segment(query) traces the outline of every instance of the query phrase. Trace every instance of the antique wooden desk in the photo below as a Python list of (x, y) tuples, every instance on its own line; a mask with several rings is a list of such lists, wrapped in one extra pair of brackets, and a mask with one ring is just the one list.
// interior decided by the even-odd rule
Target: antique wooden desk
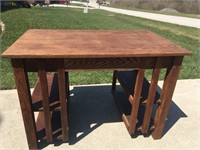
[(141, 88), (142, 88), (141, 83), (146, 69), (153, 69), (151, 83), (148, 100), (149, 102), (146, 109), (145, 118), (143, 122), (142, 131), (145, 133), (148, 127), (149, 119), (151, 113), (152, 105), (151, 99), (154, 97), (160, 71), (160, 69), (165, 68), (167, 69), (163, 87), (160, 98), (161, 102), (157, 110), (154, 122), (154, 129), (152, 133), (153, 138), (157, 139), (161, 138), (165, 122), (176, 83), (184, 55), (191, 55), (191, 52), (182, 48), (171, 42), (149, 31), (117, 31), (65, 30), (41, 30), (31, 29), (26, 32), (12, 45), (2, 54), (2, 57), (11, 59), (13, 69), (23, 118), (29, 147), (31, 149), (35, 149), (38, 147), (38, 143), (34, 113), (34, 109), (32, 105), (32, 100), (38, 97), (31, 96), (27, 72), (38, 72), (39, 80), (40, 83), (36, 93), (39, 92), (42, 103), (42, 107), (40, 109), (44, 115), (46, 139), (48, 142), (52, 142), (51, 112), (52, 110), (49, 103), (49, 82), (47, 72), (57, 72), (59, 95), (59, 106), (56, 108), (61, 112), (62, 136), (63, 142), (68, 140), (67, 100), (68, 94), (65, 93), (69, 91), (68, 90), (66, 85), (67, 79), (65, 75), (66, 71), (81, 70), (103, 70), (107, 69), (111, 70), (132, 69), (138, 69), (135, 86), (134, 94), (132, 97), (132, 110), (127, 127), (130, 134), (134, 134), (140, 98)]

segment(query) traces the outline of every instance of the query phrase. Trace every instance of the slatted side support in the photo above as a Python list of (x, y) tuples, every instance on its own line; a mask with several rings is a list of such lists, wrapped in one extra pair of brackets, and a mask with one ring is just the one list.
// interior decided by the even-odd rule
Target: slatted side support
[[(132, 104), (132, 103), (134, 99), (134, 92), (133, 92), (135, 88), (134, 86), (135, 84), (137, 72), (137, 70), (133, 70), (131, 71), (116, 71), (115, 75), (119, 82), (130, 103)], [(148, 97), (148, 93), (150, 86), (150, 85), (147, 79), (145, 78), (144, 78), (142, 90), (140, 98), (140, 104), (146, 105)], [(159, 104), (160, 100), (159, 102), (160, 95), (156, 90), (155, 100), (154, 98), (154, 103), (155, 103)]]
[(142, 89), (143, 82), (145, 69), (139, 69), (137, 74), (135, 87), (134, 92), (135, 96), (134, 94), (134, 99), (132, 103), (132, 108), (130, 121), (129, 132), (130, 134), (134, 134), (136, 129), (136, 126), (138, 111), (140, 101), (140, 97)]
[(62, 134), (62, 140), (64, 141), (68, 141), (68, 121), (67, 108), (67, 104), (66, 87), (65, 70), (64, 65), (64, 61), (60, 60), (62, 61), (58, 62), (58, 71), (57, 69), (58, 75), (59, 91), (60, 102), (61, 110), (61, 118)]
[(51, 118), (49, 103), (49, 93), (47, 79), (47, 75), (45, 69), (45, 65), (44, 61), (40, 61), (39, 66), (40, 67), (38, 71), (38, 74), (41, 88), (42, 96), (42, 100), (44, 116), (45, 126), (45, 130), (47, 142), (52, 142), (53, 140), (52, 135)]
[(146, 105), (146, 107), (143, 121), (142, 128), (142, 133), (147, 133), (148, 131), (149, 125), (151, 118), (152, 110), (153, 106), (156, 93), (157, 86), (159, 78), (160, 70), (159, 65), (163, 62), (161, 62), (162, 60), (158, 58), (157, 59), (155, 69), (153, 70), (152, 75), (149, 91), (147, 100)]

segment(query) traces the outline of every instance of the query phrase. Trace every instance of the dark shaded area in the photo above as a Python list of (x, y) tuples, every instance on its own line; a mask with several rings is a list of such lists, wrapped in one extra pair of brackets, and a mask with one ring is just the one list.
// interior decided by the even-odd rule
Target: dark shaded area
[(21, 8), (31, 8), (30, 4), (28, 2), (24, 1), (0, 1), (1, 11), (2, 12), (9, 10)]
[[(163, 136), (171, 129), (180, 118), (184, 118), (188, 116), (176, 105), (176, 103), (172, 100), (168, 114), (168, 115), (167, 119), (165, 123), (165, 127), (163, 131)], [(153, 118), (154, 118), (157, 107), (154, 107), (153, 110), (153, 116), (152, 114)], [(158, 87), (157, 85), (157, 90), (160, 94), (162, 90), (159, 86)]]
[[(131, 113), (132, 107), (130, 103), (127, 99), (125, 94), (122, 92), (116, 92), (115, 95), (117, 97), (116, 100), (117, 105), (122, 116), (123, 113), (126, 117), (131, 116)], [(152, 135), (150, 134), (152, 131), (153, 121), (152, 117), (150, 121), (148, 134), (145, 134), (141, 133), (141, 127), (142, 125), (145, 112), (145, 105), (140, 105), (138, 111), (136, 127), (136, 132), (134, 133), (135, 134), (130, 136), (133, 138), (135, 138), (140, 135), (144, 135), (145, 137)]]
[[(69, 145), (75, 144), (92, 132), (103, 124), (105, 123), (122, 122), (120, 113), (110, 91), (111, 91), (111, 86), (79, 86), (81, 87), (76, 87), (70, 92), (71, 94), (69, 102), (69, 142), (68, 140)], [(171, 106), (165, 126), (163, 136), (167, 133), (179, 119), (183, 117), (187, 117), (185, 113), (172, 101)], [(52, 119), (53, 129), (57, 130), (61, 129), (59, 115), (58, 111), (54, 115), (53, 113), (54, 118)], [(127, 102), (123, 101), (122, 102), (123, 107), (128, 111), (125, 113), (130, 113), (130, 106)], [(45, 147), (49, 144), (44, 141), (46, 140), (41, 140), (39, 144), (40, 149)], [(143, 105), (139, 111), (138, 119), (143, 116), (145, 107)], [(62, 140), (54, 140), (54, 146), (58, 146), (63, 143)], [(137, 137), (142, 135), (140, 132), (136, 132), (136, 134), (132, 135), (133, 141)], [(149, 133), (141, 136), (147, 137), (151, 136), (151, 130)], [(61, 135), (61, 132), (58, 133), (57, 137)], [(44, 130), (40, 134), (44, 135)], [(155, 115), (156, 106), (154, 110), (153, 109)], [(120, 88), (118, 85), (116, 89)]]
[(176, 105), (177, 104), (172, 101), (168, 115), (165, 125), (164, 131), (163, 132), (163, 136), (167, 133), (180, 118), (184, 118), (188, 116)]
[[(54, 111), (52, 114), (52, 118), (51, 122), (52, 126), (52, 131), (58, 131), (54, 134), (53, 135), (54, 140), (56, 138), (60, 135), (62, 134), (61, 131), (61, 116), (59, 111)], [(37, 132), (37, 134), (38, 140), (42, 141), (45, 137), (45, 129), (43, 129)]]
[[(50, 91), (49, 102), (50, 106), (50, 110), (54, 110), (55, 108), (60, 106), (59, 101), (59, 95), (58, 80), (58, 76), (56, 72), (53, 76), (53, 78), (52, 85), (48, 85), (48, 89), (52, 89)], [(41, 93), (39, 94), (41, 99), (37, 99), (38, 97), (39, 96), (33, 97), (32, 96), (33, 100), (33, 110), (36, 111), (41, 110), (42, 108), (42, 97)], [(33, 94), (38, 95), (38, 93), (34, 93), (35, 91), (33, 93)], [(38, 86), (40, 86), (39, 84)]]
[[(116, 76), (118, 81), (119, 79), (120, 84), (124, 90), (128, 92), (128, 94), (134, 95), (136, 80), (137, 74), (137, 70), (130, 71), (130, 70), (128, 71), (116, 71)], [(146, 102), (144, 101), (147, 100), (148, 96), (148, 92), (150, 88), (150, 84), (148, 80), (145, 78), (143, 78), (143, 82), (141, 94), (140, 103)], [(155, 103), (160, 99), (160, 95), (158, 91), (157, 90), (155, 95), (154, 102)]]
[(18, 7), (8, 6), (1, 6), (1, 12), (4, 12), (9, 10), (18, 9)]
[(74, 96), (70, 97), (69, 108), (69, 129), (70, 127), (69, 133), (70, 137), (69, 140), (69, 144), (71, 145), (76, 143), (82, 139), (104, 123), (121, 122), (121, 118), (117, 109), (115, 102), (112, 97), (110, 93), (111, 87), (109, 86), (90, 86), (86, 87), (75, 87), (72, 92)]

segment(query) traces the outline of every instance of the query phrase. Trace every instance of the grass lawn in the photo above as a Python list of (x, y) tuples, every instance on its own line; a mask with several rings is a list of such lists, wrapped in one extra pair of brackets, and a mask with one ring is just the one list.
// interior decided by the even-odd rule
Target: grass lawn
[[(158, 34), (163, 37), (164, 37), (193, 52), (193, 56), (185, 57), (184, 60), (182, 70), (180, 74), (179, 79), (187, 79), (198, 78), (200, 77), (199, 70), (199, 32), (197, 29), (164, 23), (124, 15), (116, 14), (104, 11), (98, 10), (89, 10), (88, 14), (83, 14), (83, 9), (61, 8), (33, 8), (29, 9), (22, 8), (16, 9), (5, 11), (1, 13), (1, 20), (5, 23), (6, 29), (1, 40), (1, 52), (5, 51), (10, 45), (14, 42), (27, 30), (31, 28), (38, 29), (72, 29), (91, 30), (89, 29), (98, 30), (149, 30)], [(111, 82), (112, 75), (112, 71), (93, 71), (89, 72), (70, 72), (70, 81), (72, 85), (77, 84), (107, 83)], [(12, 71), (11, 65), (9, 59), (1, 59), (1, 73), (0, 78), (1, 84), (1, 89), (6, 89), (15, 88), (15, 84)], [(29, 77), (31, 86), (33, 86), (38, 74), (29, 73)], [(147, 71), (146, 75), (150, 78), (150, 71)], [(164, 75), (162, 72), (161, 79), (162, 79)]]
[(87, 5), (76, 3), (71, 2), (69, 5), (70, 6), (76, 6), (85, 7)]

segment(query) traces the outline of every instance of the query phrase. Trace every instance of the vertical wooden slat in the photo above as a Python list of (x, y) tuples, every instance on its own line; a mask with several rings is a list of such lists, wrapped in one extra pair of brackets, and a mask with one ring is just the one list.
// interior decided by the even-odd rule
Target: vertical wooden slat
[(69, 93), (70, 95), (69, 82), (69, 72), (65, 72), (65, 79), (66, 79), (65, 83), (66, 89), (66, 93), (65, 91), (67, 99), (69, 100), (69, 95), (70, 97)]
[(18, 94), (19, 99), (20, 103), (21, 110), (24, 124), (27, 138), (29, 149), (37, 149), (38, 147), (38, 143), (36, 135), (36, 127), (35, 123), (34, 114), (32, 108), (32, 104), (31, 99), (30, 88), (27, 73), (24, 67), (23, 60), (19, 59), (13, 59), (11, 60), (14, 73), (15, 80)]
[(155, 127), (153, 131), (152, 136), (155, 139), (159, 139), (162, 137), (162, 133), (164, 128), (165, 122), (167, 117), (171, 102), (173, 94), (178, 77), (180, 71), (183, 58), (182, 56), (178, 57), (174, 57), (174, 60), (171, 68), (168, 68), (165, 80), (163, 85), (163, 89), (162, 90), (160, 100), (161, 98), (161, 104), (158, 108), (156, 112), (156, 114), (154, 124)]
[(41, 88), (42, 96), (42, 100), (44, 116), (45, 126), (45, 130), (46, 134), (47, 142), (51, 142), (53, 141), (52, 134), (51, 117), (50, 109), (49, 104), (49, 94), (48, 90), (47, 75), (45, 69), (45, 65), (44, 61), (40, 61), (39, 63), (39, 67), (38, 74)]
[(132, 104), (132, 108), (130, 121), (129, 132), (130, 134), (134, 134), (135, 132), (137, 117), (138, 111), (140, 100), (141, 93), (142, 89), (143, 82), (145, 69), (139, 69), (137, 74), (134, 93), (134, 98)]
[(154, 102), (156, 91), (158, 80), (159, 80), (160, 68), (158, 68), (159, 66), (162, 62), (162, 58), (157, 58), (156, 63), (155, 69), (153, 71), (150, 85), (147, 101), (144, 117), (142, 127), (142, 133), (147, 133), (148, 131), (150, 121), (152, 112), (152, 110)]
[(65, 82), (66, 84), (65, 74), (64, 61), (62, 60), (61, 59), (58, 63), (58, 77), (59, 89), (59, 93), (61, 108), (61, 117), (62, 133), (62, 140), (64, 141), (68, 141), (68, 121), (67, 108), (67, 104), (66, 99), (67, 101), (66, 92), (66, 87)]
[[(66, 81), (65, 82), (66, 90), (65, 94), (66, 92), (66, 97), (69, 103), (70, 94), (70, 90), (69, 79), (69, 72), (67, 71), (65, 71), (65, 77)], [(69, 114), (69, 105), (65, 106), (67, 107), (67, 114)], [(69, 119), (68, 117), (67, 117), (67, 122), (69, 122), (68, 118)]]
[(112, 87), (111, 91), (114, 92), (116, 88), (116, 70), (114, 70), (113, 73), (112, 86)]

